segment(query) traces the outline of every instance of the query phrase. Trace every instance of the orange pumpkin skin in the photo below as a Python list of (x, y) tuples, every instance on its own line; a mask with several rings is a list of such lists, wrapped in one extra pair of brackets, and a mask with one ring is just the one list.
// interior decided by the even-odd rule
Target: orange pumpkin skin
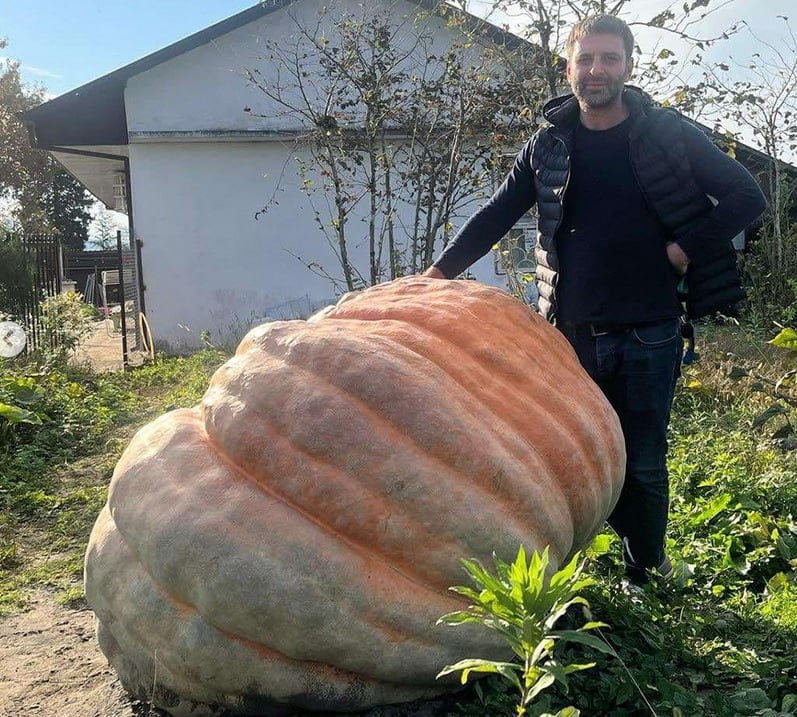
[(512, 557), (521, 543), (529, 550), (550, 546), (553, 569), (597, 532), (618, 498), (625, 466), (624, 442), (616, 414), (581, 367), (566, 339), (529, 309), (499, 290), (470, 282), (408, 277), (352, 295), (308, 321), (275, 322), (254, 328), (214, 377), (199, 407), (167, 414), (140, 430), (114, 471), (107, 504), (93, 529), (86, 559), (86, 595), (97, 616), (100, 644), (129, 689), (150, 696), (175, 715), (213, 714), (223, 708), (238, 714), (279, 714), (290, 708), (348, 711), (430, 696), (450, 687), (434, 680), (440, 667), (470, 656), (505, 657), (502, 646), (482, 628), (435, 626), (437, 617), (462, 606), (447, 587), (464, 582), (460, 558)]

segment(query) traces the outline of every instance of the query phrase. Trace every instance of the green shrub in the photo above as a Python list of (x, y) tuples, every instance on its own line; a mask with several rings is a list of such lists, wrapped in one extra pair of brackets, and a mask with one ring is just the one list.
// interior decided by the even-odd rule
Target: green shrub
[(41, 334), (37, 353), (46, 367), (64, 367), (72, 353), (91, 332), (95, 313), (94, 308), (83, 301), (79, 293), (67, 292), (48, 297), (40, 303), (41, 321)]
[(0, 314), (7, 314), (12, 317), (17, 317), (23, 313), (23, 308), (30, 300), (33, 289), (33, 266), (19, 239), (13, 236), (5, 236), (0, 229)]

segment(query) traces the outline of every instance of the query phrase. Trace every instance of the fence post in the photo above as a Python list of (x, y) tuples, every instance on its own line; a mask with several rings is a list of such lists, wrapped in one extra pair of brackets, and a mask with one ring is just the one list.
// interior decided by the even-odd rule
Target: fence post
[(122, 241), (122, 232), (117, 229), (117, 247), (119, 263), (119, 287), (120, 309), (120, 322), (122, 333), (123, 366), (126, 371), (129, 367), (129, 361), (127, 335), (127, 331), (125, 301), (125, 292), (124, 271)]

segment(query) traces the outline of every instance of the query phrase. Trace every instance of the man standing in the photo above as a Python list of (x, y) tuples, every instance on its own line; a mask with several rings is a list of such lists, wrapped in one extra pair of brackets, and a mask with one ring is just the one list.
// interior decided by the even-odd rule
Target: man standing
[(585, 369), (602, 389), (620, 418), (626, 440), (627, 468), (624, 488), (609, 523), (622, 539), (626, 579), (637, 586), (648, 582), (654, 569), (666, 580), (673, 572), (664, 550), (669, 501), (666, 434), (682, 350), (677, 285), (685, 273), (689, 286), (688, 311), (693, 318), (736, 304), (743, 296), (730, 240), (763, 213), (766, 201), (754, 179), (742, 166), (715, 147), (705, 134), (673, 110), (655, 107), (639, 89), (625, 85), (632, 72), (633, 36), (628, 26), (616, 16), (603, 15), (579, 21), (567, 40), (567, 76), (573, 94), (551, 100), (542, 111), (547, 122), (521, 150), (502, 185), (482, 209), (472, 216), (425, 274), (437, 278), (453, 278), (486, 253), (534, 203), (538, 207), (537, 282), (540, 313), (568, 338)]

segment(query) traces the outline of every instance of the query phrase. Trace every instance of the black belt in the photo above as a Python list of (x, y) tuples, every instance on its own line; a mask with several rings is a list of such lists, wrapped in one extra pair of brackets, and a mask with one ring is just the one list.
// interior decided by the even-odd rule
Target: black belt
[(641, 322), (625, 323), (587, 323), (565, 322), (561, 323), (561, 329), (580, 334), (587, 334), (594, 337), (616, 333), (621, 333), (631, 331), (636, 328), (648, 327), (658, 325), (672, 320), (677, 317), (672, 318)]

